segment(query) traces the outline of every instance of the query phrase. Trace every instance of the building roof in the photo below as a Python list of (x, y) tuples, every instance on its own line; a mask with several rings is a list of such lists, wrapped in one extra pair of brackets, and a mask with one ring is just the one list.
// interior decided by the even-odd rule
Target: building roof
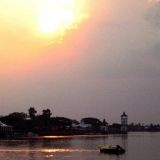
[(5, 124), (0, 121), (0, 127), (12, 127), (10, 126)]
[(87, 117), (89, 118), (85, 118), (81, 119), (81, 122), (84, 122), (86, 124), (102, 124), (102, 123), (99, 119), (91, 117)]

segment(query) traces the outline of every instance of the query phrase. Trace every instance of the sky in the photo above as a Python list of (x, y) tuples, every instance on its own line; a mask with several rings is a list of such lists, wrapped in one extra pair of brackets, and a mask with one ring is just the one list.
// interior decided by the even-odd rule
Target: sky
[[(102, 119), (106, 118), (107, 122), (120, 122), (120, 116), (124, 110), (129, 115), (129, 122), (154, 123), (160, 123), (160, 62), (160, 2), (157, 0), (92, 0), (76, 0), (78, 4), (74, 6), (74, 17), (70, 16), (62, 27), (54, 33), (47, 33), (37, 28), (37, 15), (39, 6), (45, 6), (45, 1), (29, 0), (0, 0), (0, 44), (0, 114), (3, 115), (13, 112), (27, 112), (29, 107), (34, 106), (40, 114), (43, 109), (50, 108), (52, 112), (53, 116), (62, 116), (80, 120), (85, 117), (96, 117)], [(64, 22), (63, 17), (57, 17), (57, 12), (55, 15), (51, 13), (55, 19), (60, 19)], [(59, 23), (54, 20), (54, 25)], [(42, 25), (47, 24), (45, 16), (45, 23)], [(39, 5), (41, 1), (44, 5)], [(74, 19), (73, 23), (69, 21)], [(61, 15), (66, 15), (65, 12)]]

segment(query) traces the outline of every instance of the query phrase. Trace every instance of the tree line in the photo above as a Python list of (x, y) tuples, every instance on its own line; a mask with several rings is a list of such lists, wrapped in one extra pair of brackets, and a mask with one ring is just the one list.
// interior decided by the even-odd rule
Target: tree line
[(41, 114), (37, 114), (37, 109), (36, 111), (35, 107), (31, 107), (28, 109), (28, 113), (20, 112), (14, 112), (9, 114), (5, 116), (1, 116), (0, 118), (0, 122), (1, 121), (6, 124), (9, 125), (13, 126), (16, 131), (31, 132), (42, 134), (45, 132), (45, 134), (50, 133), (56, 130), (58, 131), (63, 130), (67, 129), (65, 128), (70, 128), (72, 124), (72, 120), (68, 118), (62, 117), (53, 117), (52, 114), (51, 110), (47, 108), (47, 109), (42, 110), (42, 112)]
[[(35, 107), (30, 107), (27, 113), (23, 112), (14, 112), (7, 115), (3, 116), (0, 117), (0, 121), (8, 125), (13, 126), (14, 131), (17, 132), (22, 132), (26, 133), (31, 132), (36, 133), (40, 135), (61, 134), (84, 134), (90, 131), (95, 133), (100, 132), (100, 126), (108, 126), (108, 133), (117, 133), (119, 132), (121, 128), (121, 124), (119, 123), (108, 124), (105, 120), (105, 118), (101, 123), (101, 121), (95, 118), (84, 118), (87, 124), (92, 122), (92, 129), (90, 128), (84, 130), (81, 128), (73, 128), (72, 125), (73, 123), (77, 124), (80, 123), (76, 120), (74, 120), (64, 117), (54, 117), (50, 109), (43, 109), (41, 113), (42, 114), (37, 114), (37, 109), (36, 111)], [(128, 123), (128, 131), (160, 131), (160, 125), (158, 124), (153, 124), (147, 125), (130, 123), (129, 125)]]

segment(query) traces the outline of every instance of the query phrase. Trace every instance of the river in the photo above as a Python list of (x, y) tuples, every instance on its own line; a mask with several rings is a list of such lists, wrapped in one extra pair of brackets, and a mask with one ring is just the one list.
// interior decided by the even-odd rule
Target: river
[[(0, 160), (160, 160), (160, 133), (146, 133), (137, 132), (131, 133), (125, 136), (119, 135), (95, 136), (64, 136), (58, 137), (54, 136), (52, 137), (48, 137), (36, 140), (0, 140)], [(102, 144), (111, 144), (115, 145), (120, 144), (124, 149), (125, 147), (126, 153), (122, 155), (113, 155), (101, 154), (98, 149), (98, 146)]]

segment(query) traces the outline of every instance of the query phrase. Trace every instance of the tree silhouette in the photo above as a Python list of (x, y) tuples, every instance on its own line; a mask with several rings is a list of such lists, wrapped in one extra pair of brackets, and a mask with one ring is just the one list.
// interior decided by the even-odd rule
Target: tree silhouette
[(27, 114), (23, 112), (16, 112), (12, 113), (4, 117), (3, 116), (3, 120), (2, 118), (3, 122), (14, 127), (16, 129), (25, 129), (26, 127), (26, 123), (25, 123), (27, 120)]
[(28, 110), (29, 116), (32, 120), (35, 119), (37, 111), (36, 111), (34, 107), (30, 107)]
[(52, 114), (50, 110), (51, 109), (45, 109), (43, 110), (42, 111), (42, 116), (43, 124), (46, 128), (47, 127), (50, 125), (51, 116)]
[(10, 114), (9, 113), (8, 118), (10, 118), (12, 120), (26, 120), (27, 116), (27, 114), (22, 112), (15, 112)]
[(52, 114), (50, 110), (51, 109), (45, 109), (43, 110), (42, 111), (42, 115), (45, 120), (50, 119), (50, 118)]

